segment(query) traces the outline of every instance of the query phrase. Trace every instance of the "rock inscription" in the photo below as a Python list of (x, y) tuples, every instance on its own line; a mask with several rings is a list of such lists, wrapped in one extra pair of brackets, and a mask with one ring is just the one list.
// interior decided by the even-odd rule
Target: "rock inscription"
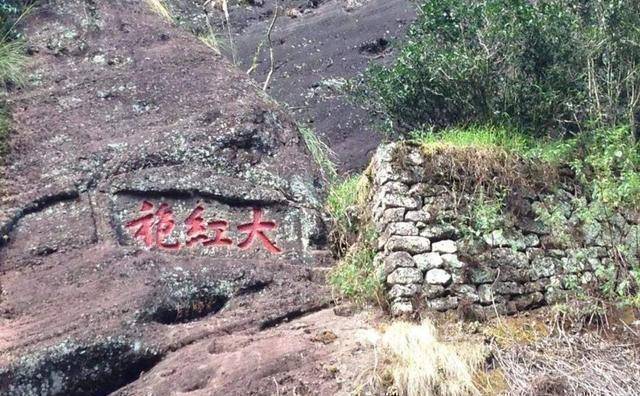
[[(234, 246), (234, 242), (227, 234), (230, 227), (229, 221), (225, 219), (206, 220), (203, 216), (205, 209), (204, 203), (198, 203), (185, 220), (184, 225), (186, 229), (186, 241), (182, 242), (176, 239), (173, 235), (176, 224), (175, 217), (170, 205), (162, 202), (157, 206), (152, 202), (145, 200), (141, 203), (140, 216), (126, 223), (126, 228), (130, 230), (134, 238), (140, 240), (149, 248), (156, 247), (162, 249), (179, 251), (184, 248), (190, 248), (199, 245), (209, 248), (223, 247), (228, 249)], [(235, 246), (241, 250), (247, 250), (258, 240), (263, 248), (272, 254), (282, 253), (282, 249), (275, 244), (265, 232), (276, 230), (277, 224), (273, 221), (263, 220), (263, 209), (254, 207), (252, 211), (252, 218), (251, 222), (238, 225), (236, 229), (241, 234), (245, 235), (244, 239), (238, 242)]]

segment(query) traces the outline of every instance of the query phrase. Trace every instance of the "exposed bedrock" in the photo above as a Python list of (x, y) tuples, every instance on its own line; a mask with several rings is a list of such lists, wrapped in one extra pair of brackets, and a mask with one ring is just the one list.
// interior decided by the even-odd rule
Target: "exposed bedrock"
[[(27, 17), (26, 28), (30, 58), (28, 85), (10, 94), (15, 126), (0, 195), (0, 394), (23, 395), (107, 394), (135, 381), (170, 353), (212, 337), (240, 332), (247, 336), (292, 318), (317, 310), (330, 302), (322, 286), (326, 236), (321, 209), (323, 182), (292, 120), (244, 75), (189, 34), (171, 26), (138, 1), (50, 1), (38, 7)], [(190, 369), (188, 362), (173, 368), (177, 374)]]

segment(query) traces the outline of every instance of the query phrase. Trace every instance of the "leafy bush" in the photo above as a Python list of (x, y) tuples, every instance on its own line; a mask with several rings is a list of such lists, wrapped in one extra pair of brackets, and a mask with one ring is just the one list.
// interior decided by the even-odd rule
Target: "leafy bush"
[(621, 123), (635, 125), (640, 101), (640, 3), (634, 0), (442, 0), (422, 0), (418, 10), (418, 19), (410, 28), (407, 39), (396, 60), (389, 66), (373, 65), (365, 73), (363, 83), (355, 90), (367, 107), (381, 114), (390, 127), (404, 131), (429, 127), (442, 127), (472, 122), (514, 126), (537, 136), (561, 130), (572, 132), (594, 125), (611, 126)]
[(629, 130), (628, 126), (608, 129), (601, 129), (582, 136), (575, 142), (576, 150), (571, 163), (582, 184), (587, 187), (593, 201), (600, 202), (610, 207), (628, 206), (638, 208), (640, 207), (640, 143), (631, 144), (628, 140)]

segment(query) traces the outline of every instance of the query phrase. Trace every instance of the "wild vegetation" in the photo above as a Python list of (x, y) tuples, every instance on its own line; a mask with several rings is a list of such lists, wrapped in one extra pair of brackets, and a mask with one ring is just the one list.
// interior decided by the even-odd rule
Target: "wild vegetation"
[(326, 208), (332, 219), (332, 230), (330, 238), (336, 255), (340, 260), (329, 276), (329, 282), (338, 298), (346, 298), (360, 305), (371, 302), (383, 304), (381, 296), (382, 285), (374, 264), (375, 250), (374, 244), (377, 238), (377, 234), (370, 224), (369, 215), (367, 211), (367, 203), (370, 197), (370, 182), (367, 174), (349, 177), (342, 181), (336, 180), (330, 184), (330, 190), (327, 199)]
[(7, 150), (6, 143), (10, 129), (9, 118), (9, 111), (7, 108), (4, 97), (8, 88), (23, 83), (23, 68), (25, 61), (24, 49), (18, 33), (15, 28), (21, 19), (29, 9), (29, 2), (17, 1), (2, 1), (0, 4), (0, 162)]
[[(388, 65), (373, 63), (359, 81), (352, 81), (348, 87), (356, 99), (384, 121), (384, 127), (423, 147), (438, 164), (432, 164), (433, 169), (450, 169), (442, 173), (454, 187), (463, 188), (465, 177), (477, 181), (470, 219), (478, 229), (489, 229), (504, 221), (504, 201), (516, 186), (553, 189), (559, 175), (569, 173), (577, 191), (575, 201), (582, 222), (588, 223), (627, 210), (637, 211), (640, 206), (640, 146), (637, 140), (640, 117), (640, 3), (630, 0), (542, 0), (535, 2), (524, 0), (424, 0), (418, 3), (418, 18), (408, 31), (408, 38), (398, 50), (397, 59)], [(603, 282), (602, 293), (611, 298), (635, 301), (639, 289), (640, 262), (613, 242), (610, 251), (616, 265), (600, 270), (602, 278), (613, 280)], [(539, 218), (561, 233), (567, 224), (558, 224), (557, 208), (550, 204), (538, 212)]]
[(561, 136), (599, 127), (615, 127), (621, 124), (629, 124), (636, 137), (640, 102), (640, 32), (637, 28), (640, 17), (640, 4), (633, 0), (542, 0), (534, 2), (526, 0), (429, 0), (420, 2), (417, 21), (410, 28), (407, 41), (391, 66), (371, 65), (360, 87), (360, 96), (368, 107), (381, 115), (389, 127), (406, 132), (416, 129), (475, 123), (486, 123), (509, 126), (535, 136)]
[[(381, 129), (423, 148), (435, 177), (447, 178), (451, 188), (468, 191), (465, 179), (474, 181), (472, 200), (461, 221), (480, 234), (503, 227), (509, 221), (508, 206), (510, 194), (522, 187), (538, 192), (570, 183), (573, 189), (571, 204), (580, 223), (585, 225), (605, 221), (620, 213), (639, 213), (640, 203), (640, 3), (633, 0), (485, 0), (421, 0), (418, 4), (418, 16), (405, 41), (398, 44), (396, 60), (386, 64), (372, 63), (360, 79), (345, 84), (354, 99), (382, 121)], [(510, 394), (628, 394), (636, 385), (625, 362), (636, 360), (633, 350), (596, 337), (581, 339), (581, 330), (595, 328), (608, 333), (621, 324), (630, 330), (628, 318), (619, 318), (640, 307), (640, 264), (636, 252), (630, 252), (614, 238), (607, 245), (609, 257), (596, 270), (597, 290), (574, 284), (575, 299), (555, 307), (555, 324), (536, 337), (505, 345), (500, 340), (513, 338), (514, 329), (507, 329), (508, 337), (501, 337), (498, 330), (486, 335), (492, 343), (493, 367), (482, 376), (486, 386), (466, 390), (465, 394), (497, 394), (509, 390)], [(570, 226), (556, 201), (534, 209), (539, 220), (552, 230), (554, 239), (571, 244)], [(410, 376), (423, 373), (423, 365), (406, 374), (393, 375), (384, 386), (401, 394), (447, 394), (426, 386), (417, 391), (410, 384), (429, 383)], [(338, 266), (334, 273), (358, 273), (361, 280), (376, 272), (372, 261), (352, 262), (361, 267)], [(346, 296), (358, 282), (344, 276), (332, 284)], [(354, 199), (338, 200), (332, 212), (350, 215), (345, 209)], [(386, 370), (392, 370), (401, 361), (387, 355)], [(498, 318), (497, 330), (512, 321)], [(410, 359), (413, 351), (404, 351), (401, 355)], [(586, 360), (595, 363), (587, 367), (580, 363)], [(334, 191), (350, 191), (340, 185)]]

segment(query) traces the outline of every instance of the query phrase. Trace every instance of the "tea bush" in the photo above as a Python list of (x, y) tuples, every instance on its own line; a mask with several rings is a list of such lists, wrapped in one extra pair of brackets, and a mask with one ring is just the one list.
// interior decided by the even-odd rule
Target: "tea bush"
[(590, 128), (629, 124), (634, 132), (639, 118), (640, 86), (640, 2), (633, 0), (424, 0), (419, 3), (417, 20), (411, 27), (396, 60), (389, 66), (374, 64), (365, 72), (363, 80), (355, 86), (355, 91), (366, 107), (381, 115), (389, 128), (402, 131), (474, 123), (512, 126), (534, 136), (549, 134), (557, 136)]

